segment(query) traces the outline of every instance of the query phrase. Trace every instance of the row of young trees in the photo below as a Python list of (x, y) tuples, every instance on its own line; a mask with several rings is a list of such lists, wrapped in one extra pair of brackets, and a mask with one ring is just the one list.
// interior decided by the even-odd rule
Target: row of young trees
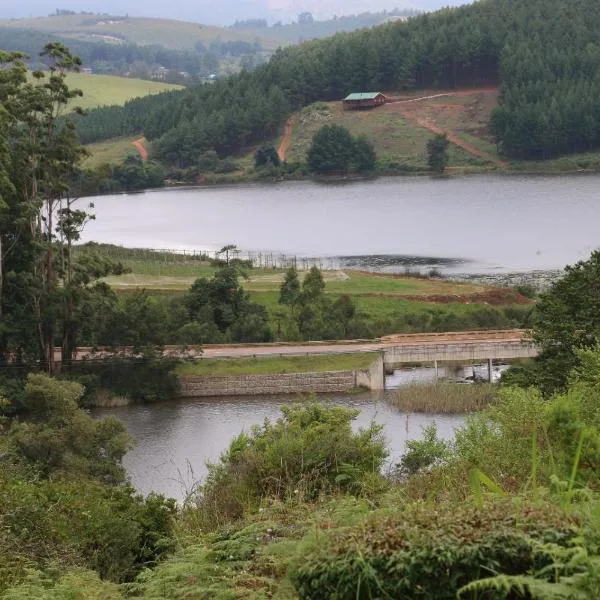
[(209, 86), (128, 104), (114, 119), (102, 108), (78, 129), (87, 142), (142, 131), (150, 139), (157, 140), (157, 156), (165, 162), (190, 162), (192, 153), (211, 148), (222, 154), (233, 154), (270, 135), (281, 125), (289, 111), (319, 100), (338, 100), (351, 91), (364, 90), (474, 86), (502, 84), (501, 105), (492, 118), (492, 126), (501, 150), (509, 156), (536, 157), (594, 147), (600, 144), (600, 118), (597, 101), (600, 82), (597, 74), (600, 57), (597, 41), (600, 23), (594, 0), (493, 0), (412, 18), (408, 23), (395, 23), (278, 50), (270, 61), (250, 74), (246, 72)]

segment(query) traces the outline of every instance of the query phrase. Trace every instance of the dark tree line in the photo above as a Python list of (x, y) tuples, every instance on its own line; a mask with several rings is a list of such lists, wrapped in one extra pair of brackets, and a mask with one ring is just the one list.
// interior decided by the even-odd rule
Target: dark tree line
[[(446, 9), (398, 23), (336, 36), (277, 51), (269, 62), (250, 73), (245, 72), (213, 85), (131, 103), (113, 116), (101, 110), (79, 128), (84, 140), (90, 141), (143, 131), (149, 139), (157, 140), (157, 159), (178, 164), (193, 164), (196, 153), (212, 148), (222, 155), (234, 153), (274, 133), (289, 111), (319, 100), (339, 99), (351, 91), (414, 88), (450, 88), (502, 84), (501, 103), (491, 121), (500, 148), (506, 155), (533, 158), (595, 147), (600, 144), (600, 106), (597, 101), (600, 84), (600, 45), (596, 42), (600, 28), (600, 14), (594, 0), (489, 0), (454, 9)], [(91, 128), (100, 120), (105, 124), (93, 132)]]

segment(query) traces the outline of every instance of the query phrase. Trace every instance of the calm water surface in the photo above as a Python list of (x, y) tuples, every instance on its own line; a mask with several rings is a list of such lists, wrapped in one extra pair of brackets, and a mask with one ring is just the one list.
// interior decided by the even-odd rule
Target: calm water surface
[(600, 175), (551, 176), (484, 175), (447, 179), (401, 177), (343, 184), (321, 184), (314, 182), (291, 182), (204, 188), (162, 190), (130, 195), (116, 195), (93, 198), (97, 219), (87, 226), (84, 239), (138, 247), (181, 249), (217, 249), (232, 242), (245, 249), (262, 249), (306, 256), (324, 256), (392, 254), (464, 259), (469, 262), (453, 267), (456, 272), (499, 272), (557, 268), (587, 257), (600, 243)]
[[(252, 425), (262, 423), (265, 418), (276, 419), (280, 414), (280, 405), (295, 401), (291, 396), (260, 396), (201, 399), (177, 401), (112, 409), (93, 410), (94, 417), (114, 415), (125, 423), (129, 432), (138, 441), (135, 449), (126, 455), (124, 463), (133, 484), (141, 493), (158, 492), (181, 500), (192, 485), (206, 474), (206, 462), (215, 460), (234, 437), (243, 430), (249, 431)], [(390, 461), (394, 462), (402, 455), (406, 440), (421, 437), (422, 427), (435, 420), (441, 437), (448, 439), (453, 437), (454, 429), (462, 423), (462, 416), (406, 415), (384, 401), (387, 393), (381, 394), (370, 393), (326, 396), (321, 398), (325, 402), (359, 409), (360, 413), (356, 421), (356, 427), (368, 425), (372, 419), (383, 425), (390, 452)]]

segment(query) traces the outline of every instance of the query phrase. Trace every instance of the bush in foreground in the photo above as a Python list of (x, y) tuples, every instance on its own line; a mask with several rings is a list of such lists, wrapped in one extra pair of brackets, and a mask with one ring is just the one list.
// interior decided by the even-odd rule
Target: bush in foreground
[[(566, 548), (574, 537), (576, 523), (555, 506), (543, 503), (526, 505), (510, 500), (499, 500), (480, 507), (473, 503), (436, 505), (407, 505), (392, 514), (374, 514), (358, 527), (340, 528), (315, 540), (311, 550), (291, 572), (291, 579), (300, 598), (310, 600), (389, 598), (419, 598), (425, 600), (454, 600), (462, 587), (491, 573), (520, 574), (525, 575), (534, 568), (548, 567), (554, 563), (549, 551), (544, 552), (544, 543)], [(484, 595), (466, 594), (464, 598), (516, 598), (521, 596), (492, 593)], [(553, 572), (547, 569), (547, 579), (552, 580)]]
[(329, 494), (338, 491), (359, 494), (370, 486), (381, 487), (383, 481), (380, 472), (387, 454), (381, 432), (382, 427), (373, 423), (367, 428), (353, 433), (352, 424), (359, 411), (338, 407), (328, 407), (315, 402), (305, 406), (282, 406), (283, 415), (275, 424), (267, 421), (261, 426), (255, 426), (250, 434), (242, 433), (232, 441), (228, 449), (216, 464), (209, 465), (209, 472), (205, 484), (194, 501), (202, 520), (215, 526), (221, 523), (241, 518), (246, 510), (257, 506), (263, 498), (315, 500), (320, 494)]

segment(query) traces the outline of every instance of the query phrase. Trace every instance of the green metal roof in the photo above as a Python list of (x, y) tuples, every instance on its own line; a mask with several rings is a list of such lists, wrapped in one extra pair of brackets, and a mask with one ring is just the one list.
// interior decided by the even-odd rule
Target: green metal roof
[(375, 92), (371, 93), (353, 93), (347, 96), (344, 100), (346, 101), (363, 100), (367, 100), (374, 99), (382, 93), (380, 92)]

